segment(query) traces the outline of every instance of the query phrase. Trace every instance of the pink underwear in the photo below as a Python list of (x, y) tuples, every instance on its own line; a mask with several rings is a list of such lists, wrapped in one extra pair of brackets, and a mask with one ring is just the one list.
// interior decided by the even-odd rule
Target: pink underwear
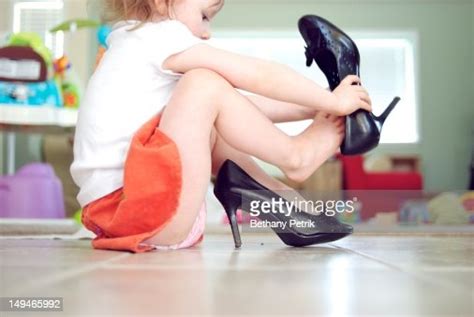
[(204, 201), (199, 212), (191, 230), (187, 237), (181, 242), (177, 244), (168, 246), (164, 246), (144, 243), (140, 243), (140, 245), (144, 245), (151, 246), (158, 250), (174, 250), (179, 249), (188, 248), (197, 244), (201, 241), (204, 233), (206, 220), (206, 205), (205, 201)]

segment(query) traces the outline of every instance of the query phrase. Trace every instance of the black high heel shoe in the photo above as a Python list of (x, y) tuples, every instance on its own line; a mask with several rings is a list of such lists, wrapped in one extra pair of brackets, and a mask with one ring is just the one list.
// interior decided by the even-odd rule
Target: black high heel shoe
[[(360, 57), (358, 49), (356, 45), (350, 37), (332, 23), (320, 17), (313, 15), (306, 15), (299, 20), (298, 27), (307, 45), (305, 53), (306, 57), (306, 64), (309, 68), (314, 60), (327, 78), (331, 91), (333, 91), (347, 75), (356, 75), (360, 77)], [(364, 110), (358, 110), (346, 117), (346, 131), (344, 140), (341, 146), (341, 153), (345, 155), (352, 155), (364, 153), (376, 147), (380, 140), (380, 135), (382, 127), (387, 117), (401, 99), (396, 96), (383, 113), (378, 117)]]
[[(257, 217), (262, 220), (275, 224), (281, 224), (278, 226), (270, 226), (285, 244), (292, 246), (299, 247), (334, 241), (344, 237), (352, 233), (353, 229), (351, 226), (341, 223), (334, 217), (327, 216), (323, 213), (317, 215), (308, 213), (298, 210), (293, 210), (292, 214), (287, 216), (288, 208), (283, 205), (279, 212), (261, 212)], [(264, 202), (270, 204), (277, 201), (288, 202), (284, 198), (260, 184), (236, 164), (230, 160), (226, 160), (223, 164), (218, 173), (214, 189), (214, 193), (223, 206), (229, 219), (236, 249), (242, 245), (236, 215), (237, 208), (247, 212), (256, 201), (259, 205)]]

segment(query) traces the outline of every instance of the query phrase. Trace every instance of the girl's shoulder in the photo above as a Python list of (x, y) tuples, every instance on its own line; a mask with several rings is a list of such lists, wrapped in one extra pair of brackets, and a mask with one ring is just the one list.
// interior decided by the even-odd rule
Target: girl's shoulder
[(132, 40), (136, 43), (141, 42), (148, 43), (148, 44), (155, 41), (166, 42), (173, 40), (179, 40), (179, 39), (187, 36), (190, 32), (186, 26), (181, 22), (177, 20), (166, 20), (154, 22), (143, 22), (136, 20), (123, 20), (117, 22), (112, 26), (112, 30), (107, 39), (108, 46), (119, 42)]
[(143, 22), (136, 20), (124, 20), (116, 22), (112, 27), (112, 32), (117, 31), (124, 31), (140, 33), (144, 33), (148, 31), (158, 31), (169, 32), (175, 30), (181, 31), (187, 28), (185, 24), (178, 20), (166, 19), (168, 20), (164, 20), (153, 22)]

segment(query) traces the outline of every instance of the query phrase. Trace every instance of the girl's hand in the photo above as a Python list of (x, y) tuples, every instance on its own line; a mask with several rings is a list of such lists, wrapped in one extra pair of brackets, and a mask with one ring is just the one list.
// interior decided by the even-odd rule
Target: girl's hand
[(336, 97), (337, 101), (336, 110), (336, 114), (341, 115), (348, 115), (361, 108), (368, 111), (372, 111), (371, 100), (368, 93), (365, 88), (359, 85), (352, 85), (355, 83), (360, 85), (360, 78), (354, 75), (347, 76), (333, 92)]

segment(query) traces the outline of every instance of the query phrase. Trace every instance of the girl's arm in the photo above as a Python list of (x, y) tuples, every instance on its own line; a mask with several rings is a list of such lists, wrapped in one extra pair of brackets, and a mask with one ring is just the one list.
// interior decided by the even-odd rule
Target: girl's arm
[(311, 108), (295, 104), (272, 99), (259, 95), (245, 95), (257, 108), (274, 123), (278, 123), (296, 121), (304, 120), (309, 119), (314, 119), (317, 111), (313, 108)]
[(180, 53), (168, 57), (163, 64), (163, 68), (180, 73), (185, 73), (193, 69), (202, 68), (211, 70), (221, 75), (235, 87), (247, 91), (270, 98), (290, 103), (297, 104), (337, 115), (343, 115), (351, 113), (359, 108), (371, 110), (369, 96), (361, 86), (351, 86), (352, 83), (361, 81), (355, 76), (348, 76), (333, 93), (324, 89), (311, 80), (282, 64), (233, 53), (204, 44), (198, 44)]

